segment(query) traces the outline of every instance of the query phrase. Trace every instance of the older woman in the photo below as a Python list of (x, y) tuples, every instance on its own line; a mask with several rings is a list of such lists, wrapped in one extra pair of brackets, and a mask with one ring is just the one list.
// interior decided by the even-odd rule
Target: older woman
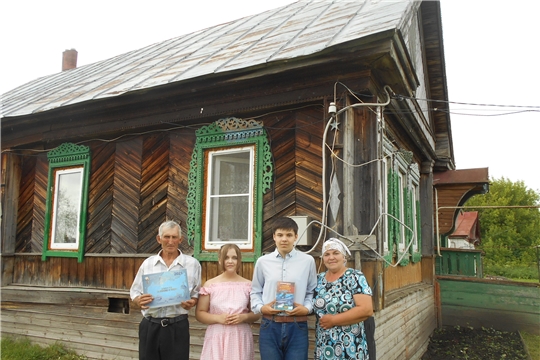
[(350, 255), (349, 249), (338, 239), (330, 238), (323, 244), (322, 253), (322, 259), (327, 271), (318, 275), (318, 282), (313, 299), (314, 309), (317, 318), (315, 359), (369, 359), (366, 337), (363, 321), (370, 317), (373, 313), (372, 298), (372, 292), (362, 272), (351, 268), (347, 268), (347, 255)]

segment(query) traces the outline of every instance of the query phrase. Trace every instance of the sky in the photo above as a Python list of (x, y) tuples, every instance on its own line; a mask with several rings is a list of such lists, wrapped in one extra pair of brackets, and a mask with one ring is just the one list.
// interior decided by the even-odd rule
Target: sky
[[(514, 0), (441, 0), (444, 46), (454, 152), (456, 168), (463, 169), (488, 167), (490, 179), (506, 178), (512, 181), (523, 181), (528, 188), (540, 192), (540, 175), (537, 144), (540, 131), (540, 103), (537, 86), (540, 82), (537, 17), (540, 12), (540, 1)], [(78, 66), (86, 65), (178, 36), (295, 2), (291, 0), (260, 1), (256, 0), (201, 0), (197, 1), (175, 0), (154, 0), (150, 2), (119, 0), (70, 1), (60, 0), (3, 1), (0, 10), (3, 15), (0, 21), (0, 39), (2, 46), (0, 61), (0, 94), (40, 77), (60, 72), (63, 50), (75, 48), (78, 52)]]

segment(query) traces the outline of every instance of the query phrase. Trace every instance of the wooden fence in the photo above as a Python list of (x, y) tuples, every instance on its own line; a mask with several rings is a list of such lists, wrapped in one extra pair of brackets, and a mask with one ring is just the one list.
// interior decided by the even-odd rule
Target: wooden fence
[(468, 276), (482, 278), (483, 276), (483, 265), (481, 256), (483, 252), (480, 250), (447, 248), (440, 248), (441, 256), (436, 259), (436, 274), (441, 275), (449, 275)]
[(437, 282), (440, 293), (442, 324), (452, 326), (471, 326), (475, 328), (490, 327), (503, 331), (524, 331), (540, 336), (540, 284), (510, 281), (451, 276), (437, 276)]

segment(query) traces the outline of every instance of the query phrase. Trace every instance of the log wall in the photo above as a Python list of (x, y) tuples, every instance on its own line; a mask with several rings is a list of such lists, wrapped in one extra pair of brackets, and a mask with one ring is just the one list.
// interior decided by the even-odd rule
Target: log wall
[[(91, 157), (87, 218), (87, 235), (85, 241), (85, 254), (145, 254), (156, 253), (160, 247), (155, 238), (159, 224), (168, 219), (176, 220), (186, 231), (188, 182), (188, 176), (195, 137), (194, 129), (180, 129), (154, 134), (148, 134), (115, 142), (89, 142)], [(274, 160), (274, 179), (271, 190), (263, 196), (263, 251), (273, 251), (273, 244), (270, 223), (272, 218), (280, 216), (306, 215), (316, 219), (320, 216), (322, 184), (321, 178), (322, 166), (320, 162), (324, 115), (320, 105), (313, 105), (299, 111), (284, 111), (266, 119), (260, 119), (268, 130), (268, 135)], [(42, 252), (44, 234), (48, 171), (46, 151), (34, 156), (23, 156), (21, 162), (21, 179), (18, 187), (17, 232), (14, 248), (15, 253), (35, 253)], [(182, 252), (191, 253), (194, 245), (184, 241), (181, 245)], [(316, 225), (312, 232), (314, 237), (318, 236), (319, 230)]]
[[(131, 302), (127, 291), (114, 291), (90, 289), (62, 288), (54, 288), (31, 286), (10, 286), (2, 288), (1, 316), (1, 336), (24, 336), (34, 343), (42, 345), (50, 345), (60, 341), (78, 353), (86, 356), (90, 359), (133, 360), (138, 359), (138, 327), (142, 316), (139, 309)], [(190, 359), (200, 359), (206, 329), (206, 325), (198, 322), (195, 318), (193, 309), (189, 315), (190, 330)], [(309, 318), (310, 342), (309, 359), (313, 359), (315, 332), (314, 316)], [(259, 360), (258, 340), (260, 320), (252, 325), (256, 353), (255, 359)]]
[[(115, 290), (129, 290), (140, 265), (150, 254), (128, 255), (87, 255), (82, 262), (78, 263), (76, 258), (64, 258), (50, 257), (45, 261), (41, 261), (41, 254), (17, 254), (9, 257), (2, 256), (2, 262), (6, 264), (12, 264), (13, 274), (11, 280), (2, 282), (4, 286), (12, 284), (17, 285), (40, 286), (50, 287), (54, 286), (65, 287), (82, 287)], [(379, 273), (383, 270), (383, 279), (390, 268), (382, 270), (379, 262), (365, 262), (361, 268), (370, 286), (375, 290), (378, 286)], [(220, 274), (218, 263), (214, 262), (201, 262), (202, 272), (202, 283)], [(239, 272), (241, 276), (251, 280), (253, 275), (254, 263), (244, 262)], [(316, 267), (318, 272), (322, 272), (326, 270), (319, 257), (315, 256)], [(415, 276), (405, 283), (409, 285), (419, 284)], [(348, 267), (355, 268), (354, 261), (348, 261)], [(402, 275), (406, 278), (407, 272), (403, 271)], [(10, 270), (3, 268), (4, 273)]]
[[(25, 336), (35, 343), (47, 345), (60, 341), (76, 351), (92, 359), (103, 359), (126, 360), (138, 359), (138, 325), (141, 319), (139, 309), (131, 302), (127, 291), (113, 291), (90, 289), (36, 287), (22, 286), (2, 287), (1, 318), (1, 336)], [(433, 286), (423, 286), (413, 290), (399, 302), (375, 314), (377, 359), (382, 360), (409, 359), (419, 359), (426, 350), (430, 335), (435, 327)], [(189, 317), (191, 344), (190, 359), (199, 359), (202, 348), (206, 326), (196, 321), (192, 310)], [(309, 325), (310, 352), (308, 358), (313, 359), (315, 328), (314, 318), (310, 316)], [(257, 359), (261, 359), (258, 352), (258, 340), (259, 322), (252, 324)]]

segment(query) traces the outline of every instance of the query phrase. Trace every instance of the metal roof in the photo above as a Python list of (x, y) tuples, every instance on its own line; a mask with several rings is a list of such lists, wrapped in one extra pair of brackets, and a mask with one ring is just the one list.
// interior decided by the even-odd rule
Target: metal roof
[(455, 231), (448, 237), (453, 238), (461, 238), (465, 239), (474, 245), (475, 242), (479, 244), (480, 242), (480, 234), (478, 216), (478, 211), (470, 211), (458, 214), (456, 221), (456, 226)]
[(414, 2), (407, 0), (322, 0), (299, 1), (282, 7), (161, 42), (105, 60), (34, 80), (2, 95), (2, 117), (12, 117), (37, 113), (77, 103), (121, 95), (126, 93), (204, 76), (228, 72), (314, 54), (334, 46), (391, 29), (399, 29)]

